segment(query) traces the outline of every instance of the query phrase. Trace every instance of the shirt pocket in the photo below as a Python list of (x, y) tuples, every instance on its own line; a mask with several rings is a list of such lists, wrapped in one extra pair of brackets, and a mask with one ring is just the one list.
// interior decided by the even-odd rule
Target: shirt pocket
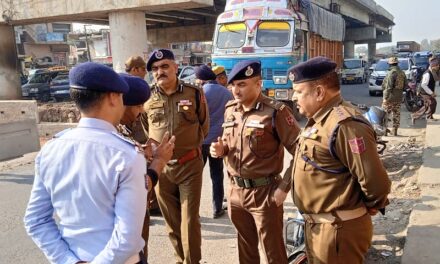
[(198, 119), (197, 116), (196, 110), (194, 104), (188, 105), (180, 105), (178, 102), (177, 111), (178, 109), (179, 123), (180, 125), (191, 124), (192, 124), (196, 123)]
[(299, 156), (297, 159), (297, 164), (296, 166), (304, 171), (309, 171), (313, 170), (313, 166), (309, 163), (314, 161), (314, 145), (303, 141), (298, 147), (299, 147)]
[(245, 131), (248, 143), (248, 146), (252, 153), (261, 159), (271, 158), (275, 155), (278, 149), (278, 142), (269, 131), (270, 128), (266, 125), (263, 127), (245, 127)]

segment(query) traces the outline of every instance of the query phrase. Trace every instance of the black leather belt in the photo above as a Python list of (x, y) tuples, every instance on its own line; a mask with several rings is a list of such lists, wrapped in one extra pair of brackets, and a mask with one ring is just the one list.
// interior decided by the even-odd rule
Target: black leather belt
[(254, 179), (243, 178), (239, 176), (233, 176), (232, 178), (235, 184), (240, 187), (245, 188), (254, 188), (264, 186), (269, 184), (273, 182), (279, 176), (263, 177), (262, 177)]

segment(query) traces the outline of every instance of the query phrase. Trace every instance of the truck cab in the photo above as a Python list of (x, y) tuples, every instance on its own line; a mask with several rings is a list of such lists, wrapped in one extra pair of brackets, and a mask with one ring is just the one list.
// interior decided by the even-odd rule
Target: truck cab
[(353, 59), (344, 59), (343, 66), (341, 72), (341, 80), (343, 84), (348, 83), (364, 83), (367, 81), (368, 75), (367, 63), (365, 60), (361, 59), (351, 58)]

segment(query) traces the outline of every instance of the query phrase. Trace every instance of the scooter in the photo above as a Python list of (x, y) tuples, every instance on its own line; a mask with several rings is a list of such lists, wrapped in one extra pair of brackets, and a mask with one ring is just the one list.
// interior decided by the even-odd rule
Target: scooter
[(288, 218), (287, 222), (284, 228), (284, 236), (287, 252), (288, 260), (288, 264), (307, 264), (307, 257), (305, 247), (305, 243), (304, 226), (305, 224), (304, 219), (300, 213), (298, 212), (295, 218)]
[(382, 137), (387, 135), (389, 131), (387, 128), (388, 121), (388, 117), (386, 111), (382, 108), (378, 106), (374, 106), (368, 107), (366, 105), (362, 105), (354, 104), (365, 113), (362, 115), (367, 119), (372, 126), (376, 134), (377, 153), (382, 154), (386, 148), (387, 141), (383, 140)]

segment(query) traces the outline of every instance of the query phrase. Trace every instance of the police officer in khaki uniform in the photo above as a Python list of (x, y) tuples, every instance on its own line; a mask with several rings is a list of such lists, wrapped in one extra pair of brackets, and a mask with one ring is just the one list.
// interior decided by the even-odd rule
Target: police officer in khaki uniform
[(355, 107), (343, 100), (341, 96), (338, 77), (335, 71), (336, 63), (324, 57), (317, 57), (293, 67), (289, 70), (289, 76), (293, 83), (294, 94), (293, 99), (297, 101), (299, 112), (308, 118), (308, 122), (297, 140), (298, 146), (295, 154), (293, 172), (293, 197), (295, 204), (306, 220), (305, 232), (306, 236), (306, 247), (309, 263), (351, 263), (363, 263), (365, 255), (371, 244), (373, 230), (371, 216), (384, 209), (388, 202), (387, 196), (390, 191), (390, 180), (377, 152), (374, 130)]
[(240, 263), (249, 264), (259, 263), (260, 258), (258, 247), (259, 241), (268, 264), (280, 264), (287, 263), (287, 257), (283, 237), (283, 203), (290, 188), (290, 169), (282, 179), (280, 175), (283, 168), (284, 147), (293, 155), (295, 148), (294, 142), (300, 130), (290, 108), (261, 94), (262, 83), (261, 72), (261, 63), (257, 60), (245, 60), (236, 64), (229, 75), (228, 83), (232, 85), (232, 89), (235, 100), (229, 102), (226, 106), (223, 136), (218, 141), (211, 144), (210, 152), (213, 157), (225, 157), (229, 177), (231, 181), (228, 193), (228, 214), (238, 233), (238, 239), (239, 259)]
[(172, 158), (164, 169), (155, 188), (160, 208), (165, 219), (170, 240), (175, 250), (176, 263), (198, 264), (201, 259), (201, 227), (199, 213), (201, 195), (203, 163), (200, 147), (209, 130), (209, 116), (203, 92), (200, 88), (182, 83), (177, 77), (177, 66), (174, 60), (174, 55), (170, 50), (160, 49), (152, 52), (147, 63), (147, 70), (152, 72), (156, 83), (151, 87), (152, 95), (144, 105), (145, 113), (141, 115), (141, 121), (146, 134), (150, 141), (160, 141), (167, 130), (176, 137), (174, 153)]
[[(135, 139), (133, 131), (133, 126), (139, 119), (140, 115), (143, 111), (143, 104), (147, 101), (150, 96), (150, 89), (147, 83), (142, 79), (136, 76), (132, 76), (127, 74), (119, 74), (129, 86), (129, 91), (123, 95), (123, 102), (125, 106), (125, 110), (117, 129), (119, 133), (135, 142), (142, 149), (144, 149), (148, 167), (146, 179), (146, 184), (148, 191), (148, 197), (153, 188), (156, 184), (159, 176), (167, 162), (171, 159), (173, 153), (175, 137), (170, 137), (168, 131), (164, 136), (160, 145), (154, 149), (154, 153), (151, 145), (142, 145)], [(148, 247), (149, 233), (150, 215), (147, 210), (144, 221), (142, 232), (142, 237), (145, 242), (143, 253), (146, 259), (148, 259)]]

